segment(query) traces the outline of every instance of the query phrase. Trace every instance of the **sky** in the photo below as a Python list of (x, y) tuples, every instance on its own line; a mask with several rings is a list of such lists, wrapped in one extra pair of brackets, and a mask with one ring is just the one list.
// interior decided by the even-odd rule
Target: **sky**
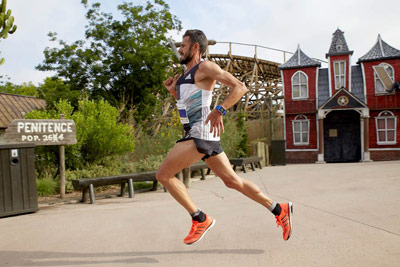
[[(188, 29), (202, 29), (209, 39), (217, 40), (217, 45), (210, 47), (210, 53), (227, 53), (229, 45), (220, 42), (232, 42), (252, 44), (293, 52), (299, 47), (310, 57), (325, 60), (325, 55), (329, 49), (333, 34), (338, 28), (343, 31), (349, 48), (354, 51), (352, 58), (353, 65), (376, 44), (378, 33), (386, 43), (400, 50), (400, 0), (324, 0), (244, 0), (164, 0), (170, 7), (171, 13), (177, 16), (182, 23), (183, 31), (179, 33), (170, 31), (169, 36), (179, 42), (184, 31)], [(87, 22), (85, 18), (85, 9), (79, 0), (8, 0), (7, 9), (11, 9), (18, 29), (6, 39), (0, 39), (0, 56), (7, 60), (0, 67), (0, 76), (7, 75), (12, 83), (19, 84), (31, 82), (37, 85), (53, 73), (34, 70), (36, 66), (44, 61), (43, 50), (54, 45), (46, 35), (50, 32), (57, 32), (60, 39), (70, 42), (84, 39), (85, 26)], [(258, 58), (284, 63), (283, 53), (265, 49), (257, 48)], [(117, 16), (116, 6), (125, 1), (121, 0), (89, 0), (89, 3), (101, 2), (103, 11), (113, 13)], [(235, 55), (254, 57), (254, 47), (232, 45), (232, 52)], [(135, 4), (144, 3), (144, 0), (126, 0)], [(290, 59), (290, 54), (286, 54), (286, 60)]]

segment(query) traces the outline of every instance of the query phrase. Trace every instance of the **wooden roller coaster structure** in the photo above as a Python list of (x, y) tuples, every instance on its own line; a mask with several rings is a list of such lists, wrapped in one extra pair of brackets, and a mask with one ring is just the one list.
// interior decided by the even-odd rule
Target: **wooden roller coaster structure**
[[(237, 104), (231, 108), (230, 112), (243, 112), (249, 118), (258, 118), (267, 114), (271, 115), (271, 112), (275, 112), (282, 107), (283, 95), (282, 96), (281, 76), (278, 67), (280, 63), (257, 58), (257, 48), (260, 46), (252, 45), (247, 46), (254, 46), (254, 57), (241, 56), (232, 54), (232, 45), (233, 43), (229, 42), (229, 50), (227, 54), (214, 54), (206, 53), (207, 59), (213, 61), (223, 69), (229, 72), (239, 80), (244, 83), (249, 90)], [(214, 106), (221, 101), (229, 94), (229, 88), (221, 84), (217, 84), (214, 90)]]
[[(238, 112), (242, 112), (250, 119), (256, 119), (262, 117), (271, 117), (277, 110), (281, 110), (283, 105), (283, 98), (281, 82), (281, 76), (278, 67), (281, 63), (277, 63), (269, 60), (258, 58), (257, 53), (258, 49), (265, 49), (274, 50), (283, 53), (284, 58), (283, 62), (285, 61), (286, 53), (292, 53), (290, 52), (257, 45), (231, 42), (217, 42), (209, 39), (209, 47), (206, 53), (205, 58), (216, 63), (223, 69), (229, 72), (235, 77), (246, 85), (249, 90), (237, 104), (232, 107), (229, 111), (234, 113)], [(229, 92), (229, 87), (219, 83), (217, 83), (213, 92), (213, 107), (222, 102)], [(237, 45), (251, 47), (254, 49), (254, 57), (235, 55), (232, 52), (232, 45)], [(216, 44), (228, 44), (229, 48), (227, 54), (210, 53), (210, 45)], [(170, 44), (176, 55), (179, 59), (176, 48), (180, 46), (180, 42), (176, 43), (170, 40)], [(175, 62), (171, 62), (172, 68), (177, 71), (180, 68), (185, 67)], [(171, 107), (168, 103), (166, 109), (164, 107), (164, 114)]]

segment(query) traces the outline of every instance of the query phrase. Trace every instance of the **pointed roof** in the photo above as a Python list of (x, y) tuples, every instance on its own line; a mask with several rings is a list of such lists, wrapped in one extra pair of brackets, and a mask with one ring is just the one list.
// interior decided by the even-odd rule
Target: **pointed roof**
[(308, 57), (300, 48), (299, 44), (297, 50), (295, 53), (290, 59), (283, 64), (278, 67), (281, 69), (289, 69), (307, 67), (320, 67), (321, 63)]
[(364, 103), (353, 94), (347, 90), (343, 88), (341, 88), (331, 97), (323, 104), (321, 105), (319, 109), (321, 110), (334, 109), (353, 109), (368, 108)]
[(392, 47), (382, 40), (382, 39), (379, 33), (376, 43), (368, 53), (363, 56), (359, 58), (358, 63), (366, 61), (372, 61), (386, 59), (400, 58), (400, 50), (398, 50)]
[(330, 57), (328, 56), (340, 55), (353, 54), (353, 51), (350, 51), (347, 44), (344, 36), (344, 32), (342, 31), (339, 28), (333, 33), (331, 45), (329, 51), (326, 55), (326, 58)]

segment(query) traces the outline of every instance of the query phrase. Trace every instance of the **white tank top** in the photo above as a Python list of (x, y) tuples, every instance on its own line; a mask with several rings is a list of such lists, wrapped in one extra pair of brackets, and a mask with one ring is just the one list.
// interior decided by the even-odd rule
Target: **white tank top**
[(189, 122), (183, 125), (187, 133), (190, 137), (212, 141), (218, 141), (220, 140), (219, 136), (213, 137), (214, 133), (210, 133), (210, 122), (206, 126), (205, 122), (210, 112), (210, 108), (212, 99), (212, 91), (208, 90), (203, 90), (195, 85), (195, 74), (201, 62), (196, 65), (185, 74), (180, 77), (177, 82), (177, 103), (186, 106), (187, 115)]

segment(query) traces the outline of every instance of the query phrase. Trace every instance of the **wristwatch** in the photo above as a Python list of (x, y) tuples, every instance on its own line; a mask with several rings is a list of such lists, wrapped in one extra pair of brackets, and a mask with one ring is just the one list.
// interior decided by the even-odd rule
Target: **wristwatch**
[(216, 111), (217, 110), (223, 115), (227, 114), (226, 113), (226, 112), (225, 108), (220, 105), (217, 105), (216, 107)]

